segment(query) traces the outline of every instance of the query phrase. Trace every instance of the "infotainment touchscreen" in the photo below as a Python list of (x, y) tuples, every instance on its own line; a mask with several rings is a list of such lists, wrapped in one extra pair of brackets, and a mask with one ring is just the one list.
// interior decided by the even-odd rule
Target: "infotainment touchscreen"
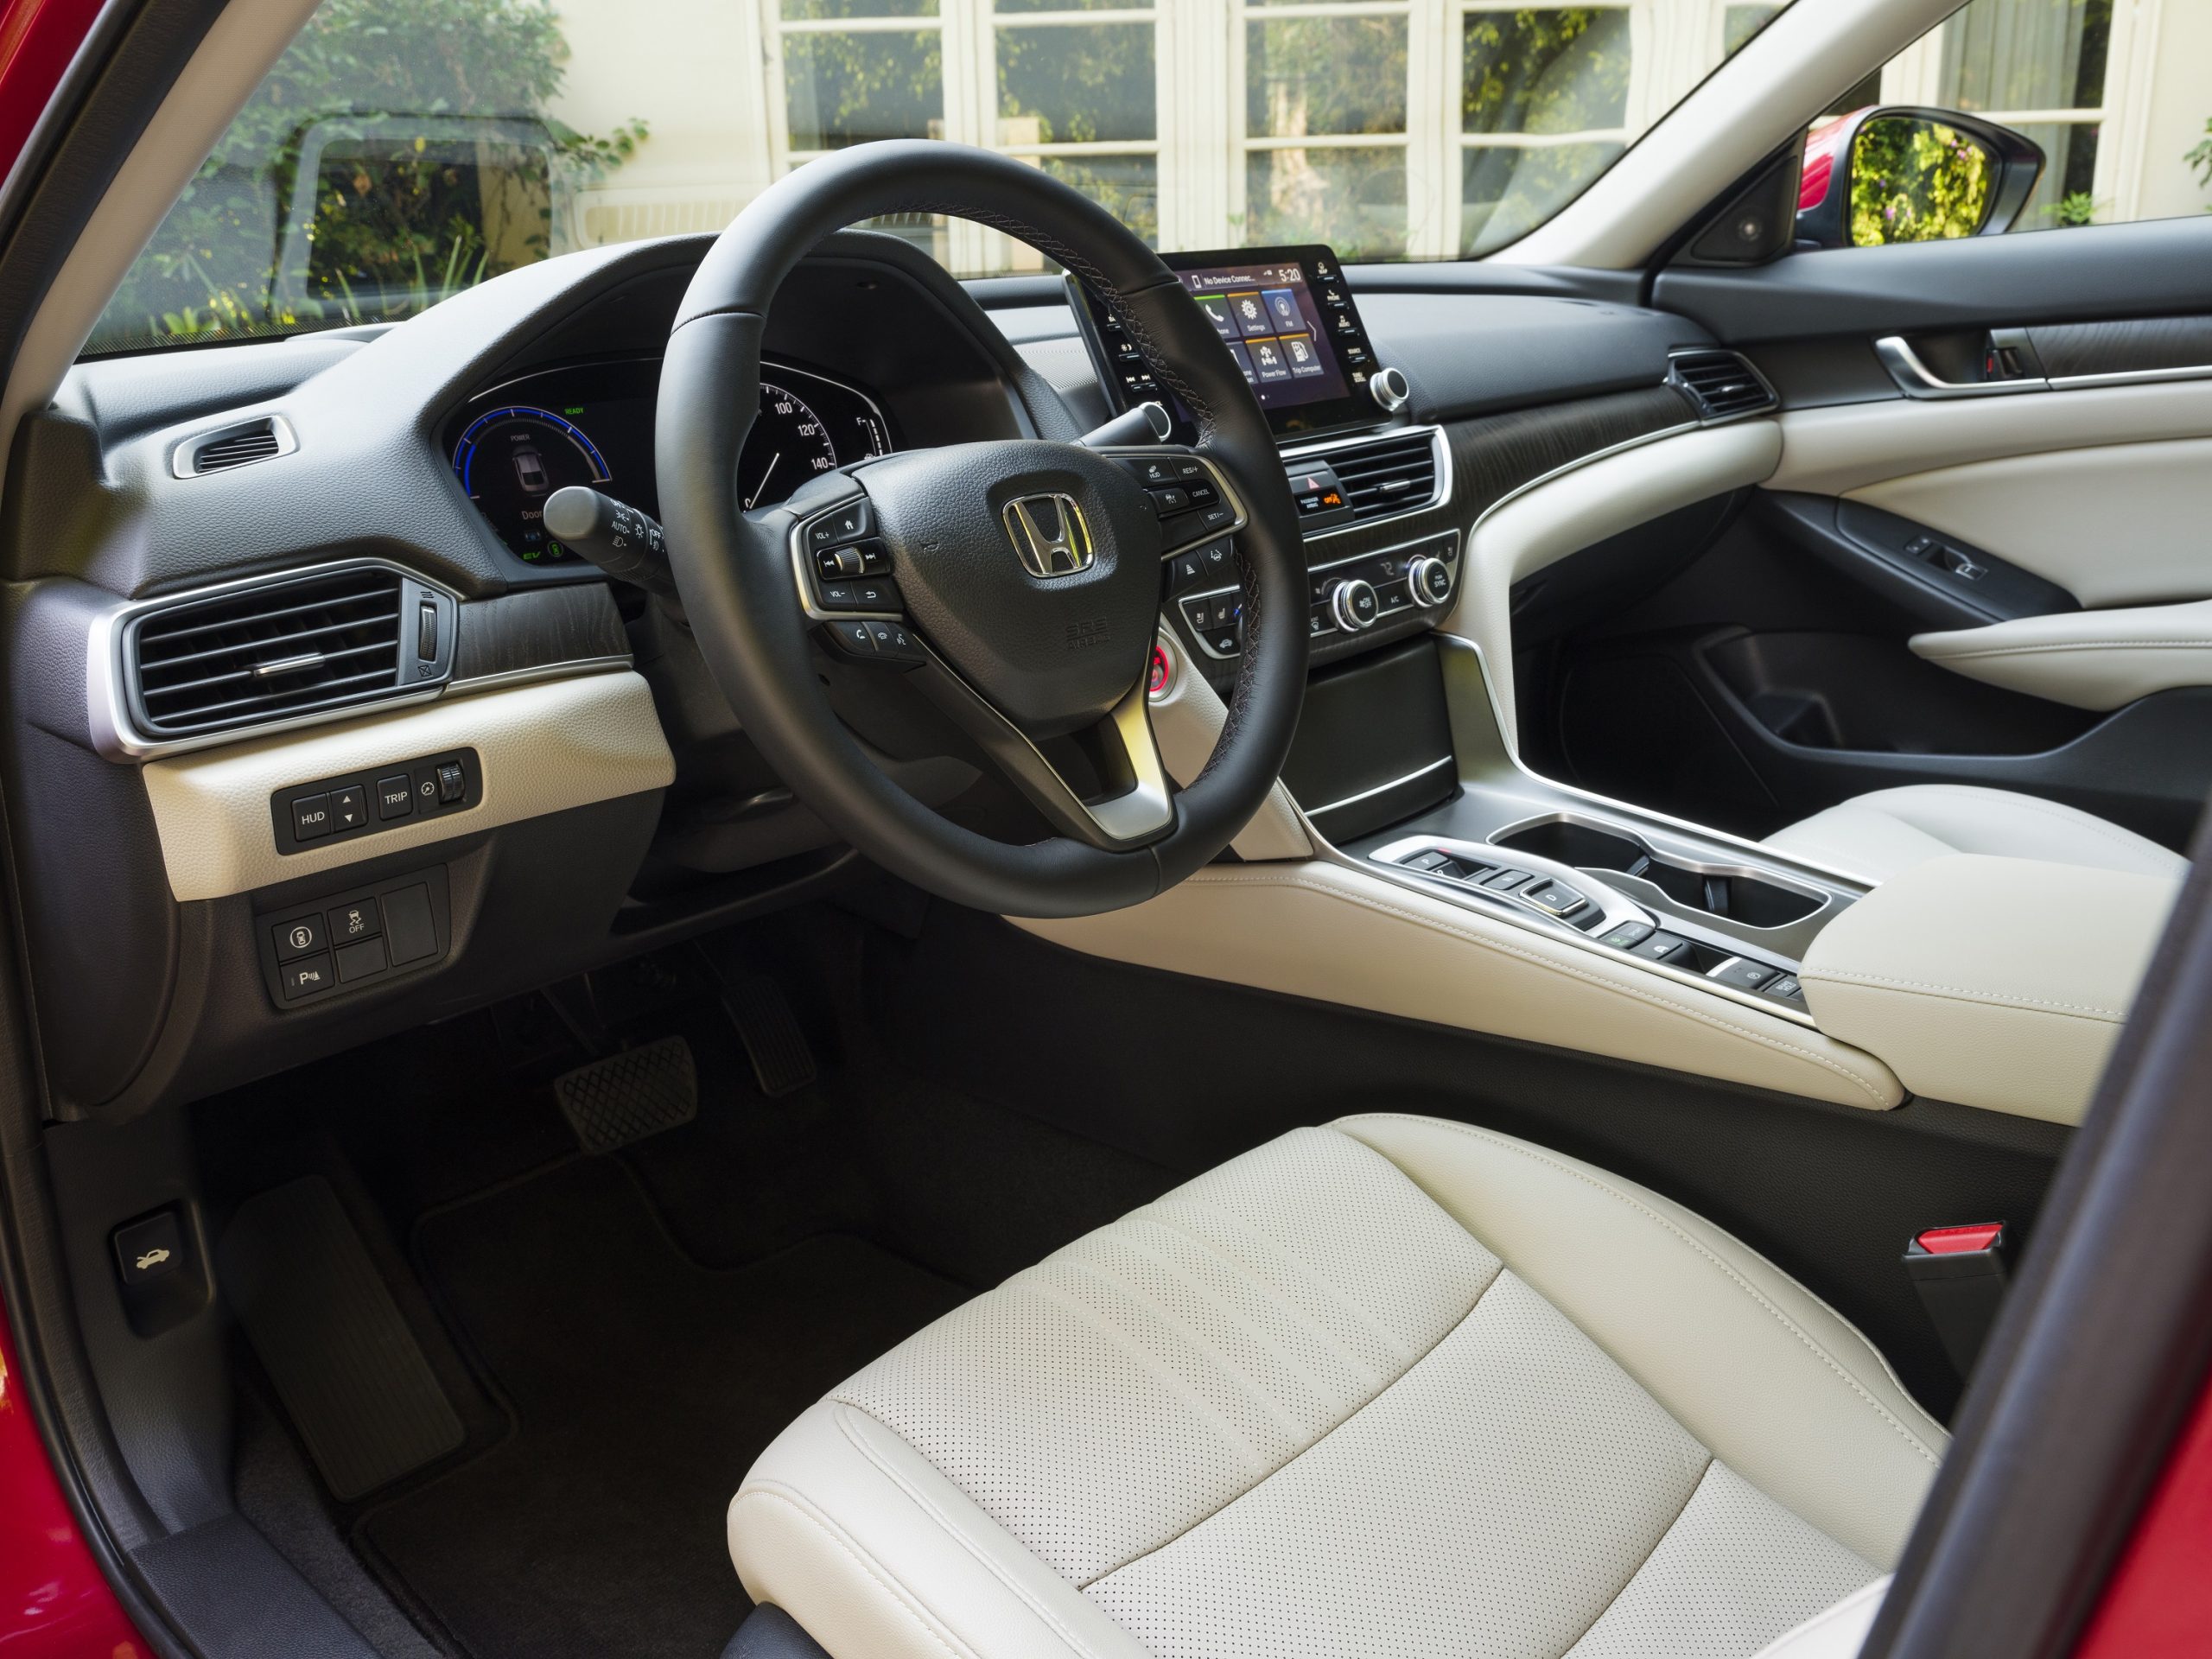
[[(1333, 251), (1319, 245), (1163, 255), (1220, 335), (1279, 436), (1372, 423), (1382, 417), (1367, 388), (1376, 365), (1372, 349)], [(1186, 438), (1192, 420), (1171, 390), (1160, 387), (1131, 339), (1088, 289), (1071, 277), (1087, 340), (1123, 409), (1155, 397), (1167, 405)]]

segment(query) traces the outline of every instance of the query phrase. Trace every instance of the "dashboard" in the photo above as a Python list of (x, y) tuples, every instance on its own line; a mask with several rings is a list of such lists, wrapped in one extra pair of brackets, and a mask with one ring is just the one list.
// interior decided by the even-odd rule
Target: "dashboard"
[[(461, 488), (508, 550), (528, 565), (562, 564), (575, 559), (543, 526), (543, 504), (551, 493), (571, 485), (590, 486), (657, 517), (653, 452), (659, 358), (643, 357), (617, 361), (565, 365), (520, 377), (473, 397), (448, 421), (442, 446)], [(868, 390), (791, 361), (763, 359), (757, 416), (741, 454), (739, 473), (740, 493), (747, 510), (779, 504), (810, 477), (893, 451), (898, 443), (881, 402)]]

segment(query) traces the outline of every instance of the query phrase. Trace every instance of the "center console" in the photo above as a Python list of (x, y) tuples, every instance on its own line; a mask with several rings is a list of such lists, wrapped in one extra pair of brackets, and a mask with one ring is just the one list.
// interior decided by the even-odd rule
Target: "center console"
[[(1317, 659), (1351, 657), (1430, 627), (1448, 608), (1457, 589), (1461, 541), (1458, 530), (1415, 524), (1418, 516), (1437, 514), (1451, 498), (1452, 458), (1440, 428), (1414, 424), (1404, 414), (1411, 391), (1402, 372), (1381, 364), (1333, 251), (1313, 245), (1163, 255), (1210, 321), (1245, 377), (1275, 435), (1306, 543), (1310, 574), (1307, 628)], [(1225, 684), (1242, 651), (1242, 604), (1230, 542), (1225, 538), (1172, 560), (1166, 582), (1166, 624), (1208, 677)], [(1197, 422), (1173, 391), (1157, 378), (1128, 329), (1097, 296), (1071, 275), (1070, 301), (1102, 383), (1117, 411), (1156, 401), (1167, 411), (1174, 442), (1195, 442)]]

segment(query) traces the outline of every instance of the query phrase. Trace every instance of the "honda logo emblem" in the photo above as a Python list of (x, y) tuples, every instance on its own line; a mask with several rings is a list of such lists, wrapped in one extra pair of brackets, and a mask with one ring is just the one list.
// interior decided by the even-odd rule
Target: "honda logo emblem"
[(1007, 502), (1002, 515), (1010, 539), (1026, 570), (1040, 579), (1052, 579), (1076, 574), (1091, 568), (1095, 556), (1085, 519), (1074, 499), (1065, 493), (1025, 496)]

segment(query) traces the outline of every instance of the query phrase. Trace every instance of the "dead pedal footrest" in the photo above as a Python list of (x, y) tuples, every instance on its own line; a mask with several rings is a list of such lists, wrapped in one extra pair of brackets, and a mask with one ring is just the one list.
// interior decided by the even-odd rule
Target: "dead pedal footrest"
[(674, 1034), (573, 1070), (554, 1081), (556, 1101), (586, 1153), (606, 1154), (693, 1120), (697, 1114), (698, 1095), (696, 1069), (690, 1046), (684, 1037)]

